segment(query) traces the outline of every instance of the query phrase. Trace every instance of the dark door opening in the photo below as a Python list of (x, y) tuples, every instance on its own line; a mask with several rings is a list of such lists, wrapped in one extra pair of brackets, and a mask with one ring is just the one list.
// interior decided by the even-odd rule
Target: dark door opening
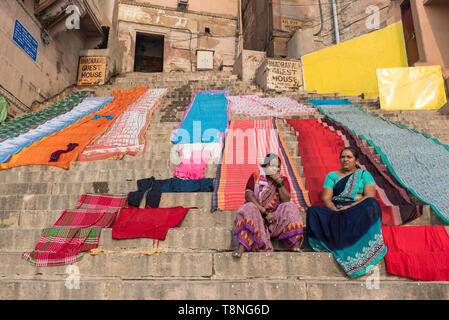
[(164, 41), (164, 36), (158, 35), (153, 35), (137, 34), (136, 37), (135, 60), (134, 69), (135, 72), (163, 72)]
[(401, 5), (401, 11), (402, 19), (404, 34), (406, 50), (407, 52), (408, 66), (413, 66), (413, 64), (419, 60), (418, 48), (417, 43), (415, 31), (413, 21), (412, 10), (410, 4), (410, 0), (405, 0)]

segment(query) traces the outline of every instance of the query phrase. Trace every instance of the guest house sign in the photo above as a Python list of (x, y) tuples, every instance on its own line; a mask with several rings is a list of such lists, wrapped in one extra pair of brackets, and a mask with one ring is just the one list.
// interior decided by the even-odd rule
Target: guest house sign
[(80, 57), (79, 65), (78, 78), (78, 85), (103, 85), (105, 81), (106, 71), (107, 58), (103, 56), (104, 57)]
[(302, 82), (301, 69), (300, 61), (272, 59), (268, 59), (267, 64), (267, 89), (276, 90), (293, 90), (297, 89), (301, 86)]

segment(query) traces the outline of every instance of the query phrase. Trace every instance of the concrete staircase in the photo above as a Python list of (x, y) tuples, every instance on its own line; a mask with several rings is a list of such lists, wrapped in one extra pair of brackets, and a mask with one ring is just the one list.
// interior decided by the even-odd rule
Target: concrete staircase
[[(224, 73), (198, 73), (194, 74), (130, 74), (117, 78), (114, 83), (95, 89), (97, 96), (109, 95), (113, 89), (131, 88), (137, 85), (149, 85), (153, 87), (170, 87), (171, 91), (153, 117), (146, 135), (148, 143), (146, 150), (134, 157), (126, 156), (122, 161), (106, 160), (91, 162), (74, 162), (68, 171), (53, 167), (41, 166), (20, 167), (0, 172), (0, 299), (263, 299), (449, 299), (449, 282), (422, 282), (393, 276), (386, 273), (384, 261), (380, 262), (376, 271), (379, 283), (372, 282), (373, 273), (352, 280), (348, 279), (330, 253), (314, 253), (305, 240), (303, 253), (284, 252), (281, 244), (275, 243), (275, 253), (245, 253), (239, 261), (231, 257), (231, 253), (237, 244), (232, 235), (235, 215), (234, 211), (218, 211), (210, 214), (211, 193), (162, 194), (160, 207), (181, 206), (196, 206), (200, 209), (191, 210), (179, 226), (169, 230), (165, 241), (160, 241), (158, 248), (167, 252), (151, 255), (124, 253), (102, 254), (95, 256), (88, 254), (74, 266), (79, 267), (80, 289), (69, 289), (64, 285), (69, 277), (67, 266), (53, 267), (34, 267), (20, 258), (23, 251), (32, 251), (38, 241), (42, 228), (52, 226), (64, 209), (73, 208), (83, 193), (131, 192), (137, 189), (136, 180), (153, 176), (160, 179), (172, 177), (174, 165), (169, 161), (172, 145), (169, 138), (172, 130), (177, 127), (194, 92), (199, 89), (230, 89), (232, 94), (261, 94), (253, 84), (236, 80), (235, 76)], [(98, 248), (119, 251), (149, 251), (158, 245), (151, 239), (112, 240), (111, 229), (103, 229)], [(303, 172), (297, 145), (297, 137), (281, 122), (281, 132), (299, 172)], [(217, 165), (210, 164), (206, 171), (206, 177), (215, 178)], [(415, 224), (429, 224), (424, 216)], [(239, 115), (234, 115), (232, 119), (245, 119)]]

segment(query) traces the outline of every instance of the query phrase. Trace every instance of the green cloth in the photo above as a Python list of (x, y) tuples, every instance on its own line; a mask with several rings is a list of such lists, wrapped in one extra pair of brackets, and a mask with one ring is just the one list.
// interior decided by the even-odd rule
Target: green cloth
[(71, 110), (77, 105), (82, 102), (85, 98), (90, 96), (93, 92), (91, 91), (81, 91), (79, 92), (74, 92), (58, 102), (45, 109), (37, 112), (26, 114), (20, 117), (7, 122), (0, 125), (0, 141), (16, 136), (47, 121)]
[(6, 121), (5, 120), (7, 116), (7, 112), (9, 104), (8, 103), (6, 99), (2, 96), (0, 96), (0, 123), (4, 121)]

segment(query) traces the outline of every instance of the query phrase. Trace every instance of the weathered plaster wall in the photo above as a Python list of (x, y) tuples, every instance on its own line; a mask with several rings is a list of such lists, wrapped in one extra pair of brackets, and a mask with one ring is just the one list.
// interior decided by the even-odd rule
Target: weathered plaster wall
[[(47, 46), (41, 39), (41, 28), (39, 23), (29, 11), (19, 1), (11, 0), (9, 1), (0, 1), (0, 57), (0, 62), (2, 69), (0, 76), (0, 84), (26, 105), (31, 106), (34, 101), (41, 101), (59, 92), (76, 81), (78, 58), (79, 51), (83, 46), (85, 40), (81, 32), (74, 30), (69, 31), (63, 30), (50, 34), (51, 42)], [(13, 34), (15, 19), (19, 20), (38, 42), (38, 50), (36, 63), (13, 41)]]
[[(232, 18), (181, 12), (174, 10), (163, 10), (159, 8), (136, 6), (125, 4), (119, 4), (119, 38), (124, 52), (122, 72), (130, 72), (134, 70), (136, 33), (164, 35), (164, 72), (177, 71), (196, 71), (196, 49), (214, 50), (214, 70), (224, 65), (231, 69), (234, 64), (237, 42), (236, 34), (237, 18)], [(210, 31), (209, 35), (205, 32), (206, 26)]]

